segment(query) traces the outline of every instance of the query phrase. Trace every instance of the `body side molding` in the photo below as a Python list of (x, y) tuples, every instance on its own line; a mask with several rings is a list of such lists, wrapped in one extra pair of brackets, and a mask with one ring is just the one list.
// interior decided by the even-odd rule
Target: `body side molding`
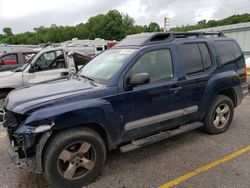
[(173, 111), (158, 115), (153, 116), (146, 118), (140, 119), (135, 121), (129, 122), (125, 124), (125, 130), (128, 131), (134, 129), (139, 128), (153, 124), (168, 120), (175, 118), (192, 113), (193, 113), (199, 110), (197, 105), (189, 107), (182, 109), (178, 109), (180, 110)]

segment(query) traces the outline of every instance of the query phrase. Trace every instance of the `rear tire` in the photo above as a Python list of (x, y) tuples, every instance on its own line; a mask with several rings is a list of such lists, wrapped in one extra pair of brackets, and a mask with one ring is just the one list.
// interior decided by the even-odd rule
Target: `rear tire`
[(211, 105), (205, 118), (204, 124), (204, 130), (209, 133), (212, 134), (218, 134), (227, 131), (231, 124), (233, 118), (234, 112), (234, 106), (232, 101), (229, 97), (222, 95), (218, 95), (215, 99)]
[(94, 181), (96, 177), (100, 174), (104, 166), (106, 158), (106, 148), (103, 140), (100, 135), (96, 132), (90, 129), (84, 128), (73, 129), (64, 131), (55, 135), (48, 143), (43, 156), (43, 163), (44, 175), (48, 182), (55, 187), (66, 188), (79, 188), (84, 186)]

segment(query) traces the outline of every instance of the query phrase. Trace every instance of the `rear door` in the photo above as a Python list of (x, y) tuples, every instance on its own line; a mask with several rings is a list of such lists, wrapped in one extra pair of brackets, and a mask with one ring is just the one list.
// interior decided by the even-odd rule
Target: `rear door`
[(202, 99), (209, 79), (212, 75), (212, 71), (214, 70), (214, 63), (215, 59), (212, 59), (211, 52), (209, 49), (209, 43), (200, 41), (202, 42), (183, 43), (179, 45), (179, 50), (180, 58), (182, 65), (183, 74), (184, 74), (183, 78), (184, 78), (181, 82), (184, 100), (184, 108), (188, 108), (191, 107), (197, 110), (193, 113), (187, 114), (184, 119), (185, 119), (185, 123), (190, 123), (188, 122), (199, 120), (199, 111), (202, 107), (201, 106)]

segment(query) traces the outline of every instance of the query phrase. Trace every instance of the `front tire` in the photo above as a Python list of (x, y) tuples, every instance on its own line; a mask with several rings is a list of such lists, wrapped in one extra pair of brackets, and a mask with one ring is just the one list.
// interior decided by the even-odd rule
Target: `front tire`
[(0, 93), (0, 100), (4, 100), (9, 93), (11, 91), (5, 90), (1, 90)]
[(204, 129), (205, 131), (211, 134), (218, 134), (227, 131), (231, 124), (233, 118), (234, 112), (234, 106), (232, 101), (229, 97), (222, 95), (218, 95), (213, 102), (210, 107), (205, 119), (204, 124), (205, 122)]
[(66, 188), (70, 187), (79, 188), (84, 186), (92, 182), (99, 175), (103, 168), (105, 163), (106, 157), (106, 148), (103, 140), (100, 135), (96, 132), (90, 129), (84, 128), (78, 128), (64, 131), (55, 135), (48, 143), (43, 156), (43, 163), (44, 173), (45, 177), (49, 183), (55, 187)]
[(3, 122), (3, 117), (4, 111), (3, 107), (4, 105), (4, 101), (6, 97), (10, 91), (1, 90), (0, 93), (0, 122)]

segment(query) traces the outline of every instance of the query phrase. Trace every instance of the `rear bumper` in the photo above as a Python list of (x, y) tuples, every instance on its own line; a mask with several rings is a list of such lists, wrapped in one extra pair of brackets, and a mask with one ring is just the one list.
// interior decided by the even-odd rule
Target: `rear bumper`
[(249, 95), (249, 90), (248, 89), (249, 85), (246, 83), (244, 84), (242, 84), (242, 98), (247, 97), (245, 96)]
[(248, 84), (245, 82), (243, 83), (239, 86), (234, 87), (235, 95), (236, 93), (237, 101), (236, 106), (240, 105), (243, 98), (247, 96), (248, 94), (249, 96)]

